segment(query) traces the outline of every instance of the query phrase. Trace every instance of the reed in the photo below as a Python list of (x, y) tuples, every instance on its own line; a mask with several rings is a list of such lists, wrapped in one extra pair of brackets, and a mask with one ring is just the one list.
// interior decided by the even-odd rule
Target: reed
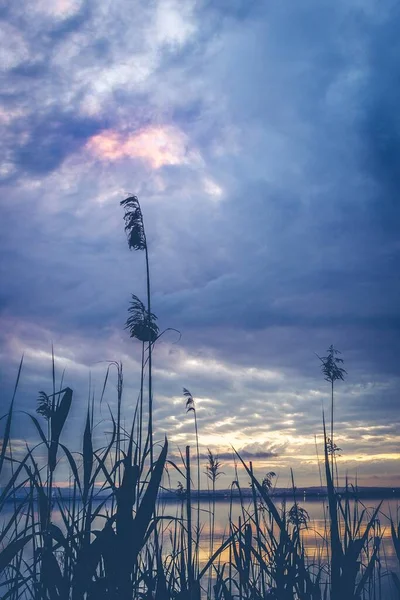
[(345, 369), (341, 365), (345, 362), (337, 355), (342, 353), (331, 344), (327, 351), (327, 356), (323, 357), (317, 356), (321, 363), (321, 369), (326, 381), (330, 383), (331, 389), (331, 429), (330, 438), (328, 438), (328, 449), (331, 456), (331, 469), (333, 474), (335, 454), (339, 449), (334, 442), (334, 383), (339, 380), (344, 381), (344, 378), (347, 373)]
[[(152, 366), (152, 347), (158, 333), (158, 328), (155, 332), (154, 316), (151, 310), (151, 287), (148, 246), (141, 207), (137, 196), (132, 195), (119, 203), (125, 210), (124, 216), (125, 228), (129, 249), (134, 250), (144, 251), (145, 255), (146, 277), (147, 305), (147, 311), (142, 312), (145, 320), (138, 327), (141, 331), (140, 339), (144, 342), (147, 342), (148, 362), (148, 444), (150, 455), (150, 466), (153, 467), (153, 417)], [(128, 318), (127, 325), (132, 328)], [(136, 296), (133, 296), (133, 301), (138, 300)]]
[(198, 572), (199, 567), (198, 560), (200, 540), (200, 494), (201, 490), (200, 479), (200, 461), (199, 440), (197, 416), (195, 401), (189, 389), (183, 388), (183, 393), (186, 400), (186, 409), (187, 413), (192, 412), (194, 417), (195, 434), (196, 444), (196, 450), (197, 454), (196, 458), (197, 462), (197, 512), (195, 536), (195, 565)]

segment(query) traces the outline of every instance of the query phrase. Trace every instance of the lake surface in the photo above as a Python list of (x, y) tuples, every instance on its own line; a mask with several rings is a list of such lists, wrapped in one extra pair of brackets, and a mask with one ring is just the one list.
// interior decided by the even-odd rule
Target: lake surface
[[(381, 564), (380, 568), (381, 578), (381, 598), (388, 600), (398, 598), (392, 579), (391, 572), (399, 573), (399, 565), (392, 541), (390, 527), (390, 515), (399, 523), (400, 517), (400, 499), (384, 499), (375, 524), (375, 534), (382, 536), (381, 549)], [(299, 505), (306, 510), (310, 518), (307, 528), (303, 529), (303, 540), (308, 559), (312, 562), (318, 563), (327, 561), (328, 553), (326, 542), (328, 535), (326, 528), (328, 509), (327, 499), (301, 500), (297, 498)], [(218, 548), (229, 535), (229, 517), (230, 505), (229, 501), (218, 500), (215, 505), (215, 534), (213, 547), (214, 551)], [(200, 505), (201, 515), (201, 533), (199, 558), (200, 568), (205, 565), (210, 555), (210, 530), (209, 507), (208, 502), (201, 501)], [(365, 519), (372, 515), (382, 500), (375, 499), (364, 499), (358, 503), (360, 511), (365, 508)], [(232, 503), (232, 520), (237, 526), (240, 518), (242, 522), (247, 517), (243, 513), (241, 504), (237, 501)], [(181, 504), (166, 502), (162, 508), (163, 515), (180, 516)], [(254, 513), (253, 506), (251, 499), (245, 499), (244, 506), (250, 515)], [(225, 549), (221, 555), (221, 563), (229, 561), (229, 550)], [(287, 511), (289, 510), (293, 502), (286, 500)], [(281, 500), (276, 499), (275, 503), (278, 509), (281, 505)], [(354, 501), (350, 501), (351, 511), (354, 507)], [(198, 501), (194, 501), (195, 509)]]
[[(391, 570), (399, 574), (399, 566), (391, 538), (389, 517), (392, 516), (398, 522), (400, 518), (400, 499), (384, 499), (375, 526), (375, 534), (382, 536), (381, 553), (381, 580), (383, 588), (383, 593), (382, 597), (389, 600), (396, 597), (393, 582), (390, 574)], [(327, 545), (324, 541), (327, 537), (326, 525), (327, 505), (327, 500), (323, 499), (304, 500), (297, 497), (298, 504), (306, 510), (310, 518), (308, 523), (308, 527), (303, 530), (303, 539), (307, 555), (310, 561), (325, 562), (327, 558)], [(200, 568), (205, 565), (210, 555), (211, 547), (211, 524), (210, 505), (208, 501), (200, 500), (200, 520), (201, 532), (199, 558)], [(229, 522), (230, 504), (228, 500), (216, 500), (215, 506), (214, 542), (213, 546), (214, 552), (229, 535)], [(181, 517), (182, 511), (185, 518), (185, 506), (178, 502), (170, 501), (164, 502), (160, 500), (159, 513), (167, 517), (162, 521), (164, 530), (167, 531), (169, 526), (169, 517)], [(232, 520), (237, 526), (240, 518), (242, 523), (247, 517), (246, 511), (253, 515), (253, 505), (251, 499), (245, 499), (243, 509), (239, 501), (233, 501), (231, 509)], [(359, 509), (365, 508), (365, 514), (366, 520), (370, 516), (381, 501), (375, 498), (370, 500), (366, 499), (359, 503)], [(0, 516), (0, 525), (7, 521), (13, 510), (13, 504), (7, 504)], [(53, 522), (63, 528), (62, 517), (56, 508), (53, 512)], [(196, 510), (198, 501), (194, 499), (192, 522), (194, 527), (197, 522)], [(221, 555), (222, 563), (229, 560), (229, 551), (227, 548)], [(93, 527), (102, 528), (105, 521), (99, 517)], [(281, 500), (275, 499), (276, 506), (280, 508)], [(286, 505), (288, 510), (293, 502), (287, 500)], [(168, 551), (168, 534), (166, 537), (166, 551)], [(350, 506), (355, 507), (352, 500)]]
[[(306, 510), (310, 518), (307, 529), (302, 530), (307, 548), (312, 551), (321, 546), (321, 537), (326, 536), (325, 525), (328, 512), (327, 500), (307, 500), (303, 501), (297, 498), (299, 505)], [(389, 519), (390, 515), (396, 520), (400, 520), (400, 499), (389, 500), (385, 499), (382, 504), (376, 525), (380, 530), (385, 546), (388, 558), (394, 558), (395, 554), (391, 540), (390, 523)], [(224, 500), (218, 500), (215, 504), (215, 536), (219, 543), (228, 535), (230, 503)], [(203, 545), (210, 539), (210, 516), (209, 503), (205, 501), (200, 501), (202, 536)], [(181, 504), (169, 501), (160, 506), (162, 514), (174, 516), (180, 515)], [(360, 510), (364, 506), (366, 511), (365, 518), (372, 514), (381, 501), (375, 498), (370, 500), (366, 499), (359, 503)], [(241, 503), (233, 501), (232, 506), (232, 521), (237, 524), (240, 516), (244, 520)], [(250, 515), (254, 513), (251, 499), (244, 499), (244, 507)], [(288, 510), (294, 502), (287, 501), (286, 505)], [(281, 501), (276, 498), (276, 507), (280, 507)], [(196, 499), (193, 503), (193, 513), (197, 507)], [(355, 502), (351, 501), (351, 507), (353, 507)]]

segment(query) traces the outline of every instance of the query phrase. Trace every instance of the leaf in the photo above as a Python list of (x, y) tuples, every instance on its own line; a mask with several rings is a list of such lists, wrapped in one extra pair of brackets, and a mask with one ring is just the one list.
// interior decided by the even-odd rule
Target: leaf
[(11, 426), (13, 407), (22, 369), (23, 361), (23, 355), (22, 357), (19, 366), (18, 372), (13, 394), (11, 401), (9, 410), (7, 414), (7, 418), (6, 422), (5, 429), (2, 441), (0, 455), (0, 473), (1, 473), (5, 457), (6, 450), (9, 442)]
[(60, 528), (52, 523), (50, 523), (49, 528), (49, 532), (54, 540), (60, 544), (61, 546), (66, 547), (66, 540)]
[[(360, 597), (366, 583), (370, 578), (372, 574), (377, 556), (379, 549), (381, 538), (377, 538), (379, 539), (379, 543), (375, 543), (372, 555), (369, 560), (367, 565), (359, 582), (358, 583), (354, 596), (356, 598)], [(353, 589), (351, 591), (353, 594)]]
[(21, 411), (30, 417), (36, 428), (39, 434), (39, 435), (43, 442), (46, 446), (47, 449), (48, 445), (46, 437), (40, 425), (38, 420), (34, 416), (29, 413), (25, 411)]
[(0, 532), (0, 543), (3, 541), (4, 537), (5, 537), (15, 521), (17, 520), (18, 515), (20, 512), (23, 507), (24, 509), (24, 504), (22, 501), (16, 508), (12, 514), (12, 515), (7, 524), (2, 523), (2, 529)]
[(93, 453), (92, 434), (90, 420), (89, 408), (88, 407), (86, 422), (83, 439), (83, 501), (85, 504), (87, 499), (89, 488), (90, 482), (93, 466)]
[(109, 519), (102, 530), (98, 532), (92, 531), (97, 536), (92, 543), (82, 548), (77, 557), (72, 578), (72, 600), (77, 600), (83, 598), (84, 594), (88, 591), (91, 581), (101, 557), (102, 552), (104, 552), (110, 538), (109, 533), (112, 528), (112, 519)]
[(52, 473), (56, 466), (57, 455), (59, 440), (60, 436), (68, 415), (71, 406), (73, 390), (67, 387), (61, 400), (51, 419), (51, 440), (49, 450), (49, 467)]
[(400, 563), (400, 540), (395, 528), (393, 520), (391, 520), (391, 531), (392, 539), (396, 554), (398, 560)]
[[(13, 474), (3, 489), (0, 495), (0, 508), (6, 499), (9, 492), (13, 487), (15, 482), (17, 479), (21, 471), (30, 455), (29, 456), (29, 452), (20, 463), (18, 467)], [(22, 482), (18, 487), (22, 486), (26, 482)]]
[(43, 553), (42, 559), (41, 570), (42, 581), (44, 586), (48, 591), (50, 600), (58, 600), (64, 597), (67, 590), (66, 582), (63, 578), (59, 564), (56, 558), (51, 550), (46, 548)]
[(169, 597), (166, 578), (161, 558), (161, 552), (157, 556), (157, 580), (156, 587), (155, 600), (165, 600)]
[(14, 558), (24, 547), (32, 538), (34, 535), (30, 534), (15, 540), (9, 543), (0, 553), (0, 573), (11, 563)]
[(65, 423), (71, 406), (73, 391), (71, 388), (67, 387), (59, 405), (53, 418), (54, 422), (52, 425), (54, 426), (54, 432), (58, 439), (60, 436)]
[(105, 465), (105, 462), (110, 451), (114, 443), (116, 436), (116, 425), (115, 420), (110, 409), (110, 415), (112, 420), (113, 426), (113, 430), (110, 442), (105, 451), (103, 457), (99, 457), (94, 451), (93, 454), (99, 463), (95, 469), (91, 481), (91, 485), (93, 485), (100, 471), (103, 470), (108, 482), (113, 490), (115, 490), (115, 485), (110, 479), (110, 477)]
[(132, 512), (135, 501), (135, 493), (139, 475), (139, 466), (129, 464), (128, 459), (125, 459), (125, 464), (123, 477), (121, 485), (116, 491), (117, 504), (116, 519), (117, 534), (125, 533), (131, 530), (133, 520), (133, 516)]
[[(131, 547), (129, 559), (133, 563), (136, 559), (145, 541), (146, 532), (154, 512), (158, 491), (162, 476), (166, 459), (168, 448), (168, 443), (166, 438), (164, 445), (152, 472), (151, 477), (133, 522), (133, 529), (130, 538), (130, 542)], [(129, 531), (127, 531), (125, 536), (129, 537)]]
[(183, 478), (186, 478), (186, 474), (171, 460), (166, 460), (166, 463), (170, 464), (181, 474)]
[(391, 572), (392, 577), (395, 585), (398, 592), (400, 598), (400, 580), (397, 574), (393, 572)]
[(76, 482), (78, 486), (79, 490), (82, 496), (82, 491), (79, 476), (78, 469), (75, 460), (72, 455), (68, 448), (64, 445), (60, 443), (60, 447), (62, 448), (66, 455), (72, 471)]

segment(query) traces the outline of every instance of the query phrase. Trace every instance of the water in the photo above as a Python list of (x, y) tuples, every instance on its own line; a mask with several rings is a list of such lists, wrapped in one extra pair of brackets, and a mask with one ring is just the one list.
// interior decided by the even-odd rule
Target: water
[[(307, 529), (302, 530), (307, 546), (311, 551), (319, 546), (321, 537), (325, 536), (325, 525), (328, 513), (327, 500), (309, 500), (301, 501), (297, 499), (300, 506), (306, 510), (310, 518)], [(400, 515), (400, 504), (398, 499), (384, 499), (378, 515), (379, 523), (384, 542), (391, 540), (390, 525), (389, 518), (391, 514), (395, 521)], [(215, 533), (219, 540), (223, 540), (228, 531), (230, 505), (228, 500), (218, 500), (215, 504)], [(210, 538), (210, 509), (208, 501), (201, 501), (200, 505), (202, 532), (203, 542)], [(381, 501), (375, 498), (370, 500), (364, 499), (359, 505), (359, 512), (364, 506), (366, 510), (365, 519), (370, 517)], [(166, 515), (175, 516), (180, 513), (180, 504), (169, 501), (160, 506), (161, 512)], [(237, 525), (239, 517), (243, 517), (242, 507), (239, 501), (233, 501), (232, 506), (232, 519)], [(251, 499), (244, 499), (244, 508), (248, 513), (253, 514), (253, 505)], [(192, 517), (194, 525), (197, 503), (195, 499), (192, 503), (194, 516)], [(282, 504), (278, 498), (275, 503), (279, 509)], [(294, 503), (287, 500), (287, 510)], [(351, 512), (354, 508), (354, 501), (350, 502)], [(390, 556), (394, 556), (393, 546)]]
[[(391, 537), (390, 522), (390, 515), (396, 520), (400, 519), (399, 499), (384, 499), (375, 523), (375, 528), (371, 533), (382, 537), (380, 550), (381, 558), (380, 572), (381, 598), (388, 600), (398, 598), (393, 583), (391, 572), (399, 573), (399, 565)], [(327, 500), (318, 499), (301, 501), (297, 499), (300, 506), (306, 510), (310, 518), (307, 528), (303, 528), (303, 539), (306, 552), (309, 561), (318, 564), (326, 562), (328, 558), (328, 548), (325, 540), (330, 536), (325, 527), (328, 521), (328, 507)], [(219, 501), (215, 502), (215, 519), (213, 551), (220, 547), (229, 534), (229, 516), (230, 506), (229, 501)], [(209, 503), (201, 501), (200, 505), (201, 515), (200, 519), (201, 527), (200, 551), (199, 555), (200, 569), (205, 565), (210, 555), (210, 532)], [(240, 516), (242, 523), (246, 517), (246, 511), (250, 514), (254, 513), (252, 499), (244, 499), (244, 505), (245, 511), (244, 516), (241, 504), (237, 501), (232, 503), (232, 520), (237, 526)], [(358, 504), (359, 515), (365, 507), (365, 522), (371, 517), (381, 501), (375, 498), (365, 500)], [(178, 516), (181, 514), (181, 505), (171, 502), (166, 502), (161, 508), (164, 515)], [(229, 548), (221, 552), (221, 563), (227, 562), (229, 558)], [(197, 501), (193, 501), (194, 515), (196, 515)], [(350, 507), (352, 516), (355, 503), (351, 500)], [(277, 498), (276, 507), (281, 507), (281, 501)], [(293, 502), (287, 501), (287, 510)], [(194, 526), (197, 517), (192, 516)], [(365, 524), (361, 529), (361, 534), (364, 530)]]
[[(375, 533), (371, 534), (382, 536), (381, 551), (380, 581), (382, 586), (381, 597), (389, 600), (396, 597), (393, 583), (390, 571), (399, 573), (399, 566), (391, 538), (390, 523), (389, 519), (390, 515), (396, 520), (400, 518), (399, 505), (399, 500), (390, 500), (384, 499), (375, 526)], [(327, 562), (327, 545), (324, 541), (329, 536), (326, 530), (327, 514), (327, 500), (308, 500), (302, 501), (298, 500), (300, 506), (305, 509), (310, 517), (307, 528), (303, 528), (303, 538), (306, 551), (309, 560), (316, 563)], [(199, 556), (200, 569), (204, 566), (210, 557), (211, 547), (211, 525), (210, 506), (208, 501), (200, 501), (200, 520), (201, 532)], [(213, 551), (220, 547), (229, 534), (229, 521), (230, 503), (226, 500), (218, 500), (215, 504), (215, 515)], [(239, 501), (234, 501), (231, 508), (232, 520), (237, 526), (240, 518), (242, 523), (247, 516), (246, 512), (253, 514), (253, 507), (251, 499), (245, 499), (243, 509)], [(159, 512), (166, 517), (181, 517), (182, 510), (185, 517), (185, 506), (173, 501), (160, 502)], [(359, 506), (360, 511), (365, 507), (366, 512), (365, 516), (366, 521), (380, 503), (379, 499), (365, 499)], [(5, 505), (0, 516), (0, 524), (7, 522), (13, 511), (12, 503)], [(53, 512), (53, 523), (64, 529), (60, 512), (56, 508)], [(194, 499), (192, 521), (194, 528), (197, 523), (197, 501)], [(227, 549), (221, 553), (220, 558), (222, 564), (229, 560), (229, 550)], [(93, 528), (103, 528), (104, 520), (99, 516), (94, 523)], [(164, 545), (166, 555), (169, 550), (168, 534), (166, 535)], [(169, 520), (165, 518), (162, 522), (166, 534), (169, 526)], [(350, 505), (352, 512), (355, 503), (351, 501)], [(287, 506), (289, 509), (292, 503), (288, 500)], [(279, 498), (275, 505), (280, 506)]]

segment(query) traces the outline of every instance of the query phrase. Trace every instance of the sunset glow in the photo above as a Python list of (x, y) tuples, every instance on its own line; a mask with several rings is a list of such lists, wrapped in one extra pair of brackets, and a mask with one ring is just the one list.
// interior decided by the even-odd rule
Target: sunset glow
[(115, 161), (125, 158), (141, 159), (148, 163), (154, 170), (164, 166), (187, 164), (193, 160), (194, 156), (188, 149), (186, 139), (183, 133), (172, 127), (152, 126), (135, 133), (129, 134), (121, 133), (112, 130), (106, 131), (92, 137), (89, 141), (87, 146), (89, 151), (101, 160)]

